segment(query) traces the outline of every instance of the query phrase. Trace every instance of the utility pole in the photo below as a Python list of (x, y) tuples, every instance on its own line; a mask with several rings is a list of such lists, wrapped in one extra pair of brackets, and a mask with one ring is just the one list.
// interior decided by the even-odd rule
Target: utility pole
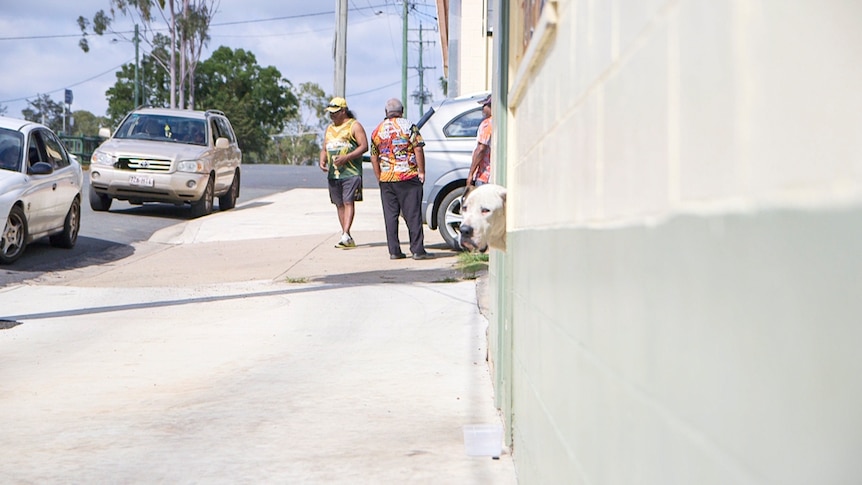
[(139, 79), (139, 29), (138, 24), (135, 24), (134, 34), (135, 56), (135, 73), (134, 96), (134, 107), (137, 108), (143, 103), (139, 101), (140, 84)]
[[(418, 70), (419, 76), (419, 85), (418, 90), (413, 93), (414, 100), (419, 106), (419, 117), (421, 118), (424, 114), (424, 105), (430, 101), (431, 96), (429, 91), (425, 89), (424, 82), (424, 70), (429, 69), (433, 69), (433, 67), (427, 67), (423, 65), (423, 54), (425, 41), (423, 41), (423, 27), (420, 22), (418, 45), (419, 44), (418, 66), (412, 68)], [(433, 43), (431, 40), (426, 42), (429, 43)]]
[(402, 40), (402, 93), (401, 100), (404, 111), (402, 116), (406, 118), (407, 116), (407, 84), (408, 46), (407, 36), (408, 34), (408, 0), (403, 0), (403, 17)]
[(340, 97), (344, 97), (346, 92), (346, 52), (347, 44), (346, 40), (347, 34), (347, 17), (348, 5), (347, 0), (336, 0), (336, 19), (337, 23), (336, 27), (334, 53), (335, 66), (334, 95)]

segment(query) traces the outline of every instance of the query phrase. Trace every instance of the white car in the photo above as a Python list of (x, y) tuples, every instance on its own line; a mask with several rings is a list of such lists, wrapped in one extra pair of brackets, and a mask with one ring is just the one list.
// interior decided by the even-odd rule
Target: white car
[(474, 149), (479, 125), (484, 118), (480, 101), (485, 99), (489, 93), (484, 92), (476, 94), (447, 99), (435, 107), (429, 109), (417, 124), (425, 143), (424, 149), (426, 170), (422, 204), (423, 221), (432, 229), (438, 229), (447, 244), (454, 250), (461, 250), (459, 239), (459, 228), (461, 220), (461, 198), (464, 192)]
[(233, 128), (223, 112), (215, 110), (199, 111), (156, 108), (142, 108), (129, 113), (112, 136), (107, 128), (100, 129), (100, 136), (108, 139), (95, 150), (91, 158), (89, 202), (93, 211), (109, 211), (113, 199), (126, 200), (133, 204), (142, 204), (146, 202), (164, 202), (179, 205), (190, 205), (192, 218), (207, 215), (213, 211), (214, 197), (218, 197), (220, 211), (234, 208), (240, 192), (240, 173), (242, 156)]
[(0, 116), (0, 214), (3, 218), (3, 228), (0, 234), (0, 264), (11, 264), (24, 253), (27, 244), (42, 237), (48, 236), (52, 245), (64, 248), (72, 248), (76, 243), (80, 227), (81, 201), (83, 174), (81, 166), (68, 152), (55, 133), (45, 126), (34, 122)]

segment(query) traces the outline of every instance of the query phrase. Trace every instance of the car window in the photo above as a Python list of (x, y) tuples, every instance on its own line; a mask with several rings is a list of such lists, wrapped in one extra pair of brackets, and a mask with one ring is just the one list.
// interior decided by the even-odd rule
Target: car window
[(46, 158), (42, 149), (41, 137), (38, 136), (38, 132), (34, 132), (30, 135), (27, 151), (27, 159), (26, 161), (28, 169), (37, 163), (45, 161)]
[(221, 118), (214, 118), (215, 124), (218, 130), (218, 137), (224, 137), (228, 139), (231, 143), (235, 143), (235, 137), (228, 123), (225, 119)]
[(476, 137), (478, 130), (480, 124), (484, 118), (481, 107), (477, 108), (459, 115), (449, 122), (443, 129), (444, 134), (448, 137)]
[(54, 134), (40, 129), (37, 134), (42, 138), (44, 144), (47, 157), (46, 161), (52, 164), (55, 169), (60, 169), (71, 165), (66, 152), (62, 147), (61, 142), (56, 138)]
[(203, 119), (142, 113), (134, 113), (125, 119), (113, 137), (121, 139), (129, 138), (171, 142), (201, 145), (205, 145), (206, 124)]
[(21, 151), (23, 144), (23, 136), (20, 132), (11, 130), (0, 129), (0, 169), (15, 171), (20, 171), (20, 163), (22, 156)]

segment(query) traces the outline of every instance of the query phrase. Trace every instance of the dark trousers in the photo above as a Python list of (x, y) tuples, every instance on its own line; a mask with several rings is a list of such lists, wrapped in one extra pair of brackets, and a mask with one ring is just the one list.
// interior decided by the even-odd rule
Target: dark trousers
[(403, 215), (408, 228), (410, 243), (410, 249), (413, 254), (425, 254), (423, 228), (421, 212), (421, 205), (423, 190), (423, 186), (418, 177), (398, 182), (383, 182), (379, 183), (389, 255), (401, 254), (399, 235), (399, 215)]

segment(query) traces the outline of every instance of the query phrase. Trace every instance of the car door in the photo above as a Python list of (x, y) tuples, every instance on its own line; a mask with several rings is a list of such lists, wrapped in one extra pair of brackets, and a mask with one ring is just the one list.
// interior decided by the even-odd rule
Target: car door
[(52, 164), (53, 172), (50, 177), (52, 181), (52, 201), (49, 210), (47, 225), (51, 228), (61, 227), (65, 223), (65, 218), (73, 200), (79, 192), (79, 182), (77, 178), (77, 172), (61, 142), (52, 132), (45, 130), (39, 130), (38, 136), (42, 138), (45, 148), (46, 162)]
[(53, 174), (35, 175), (31, 173), (31, 169), (36, 163), (48, 161), (45, 151), (43, 139), (38, 129), (29, 133), (27, 144), (27, 157), (25, 161), (27, 170), (27, 188), (22, 197), (28, 222), (28, 233), (33, 234), (42, 233), (49, 229), (53, 211), (56, 204), (55, 192), (56, 184)]
[(228, 139), (230, 146), (225, 149), (215, 149), (216, 189), (217, 192), (223, 192), (232, 182), (235, 169), (240, 163), (240, 156), (236, 138), (232, 129), (229, 123), (226, 119), (219, 117), (213, 118), (217, 137), (222, 137)]

